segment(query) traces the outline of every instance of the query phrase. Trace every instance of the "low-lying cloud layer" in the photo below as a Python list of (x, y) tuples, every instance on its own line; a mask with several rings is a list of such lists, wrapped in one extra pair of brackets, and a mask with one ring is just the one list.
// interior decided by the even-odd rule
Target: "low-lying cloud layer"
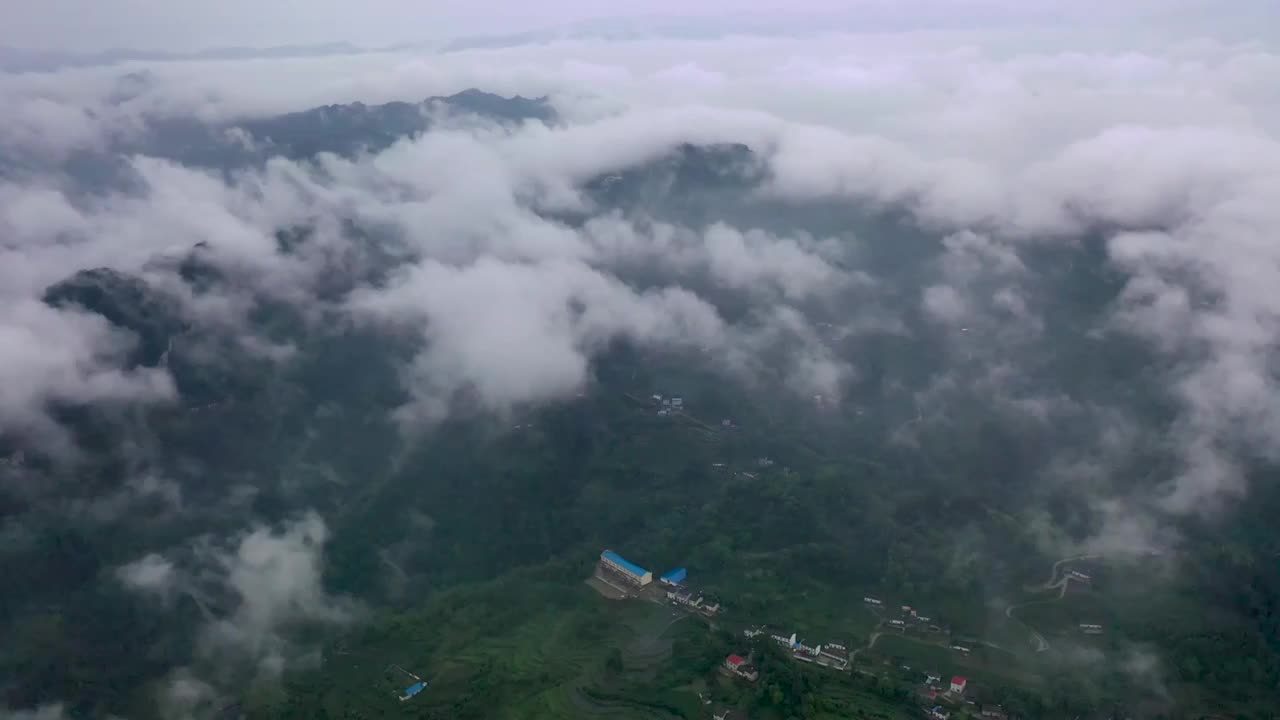
[[(1140, 555), (1173, 541), (1161, 518), (1225, 509), (1249, 489), (1248, 465), (1280, 456), (1280, 399), (1274, 338), (1280, 335), (1280, 96), (1273, 91), (1280, 55), (1266, 44), (1231, 44), (1182, 32), (1155, 41), (1042, 30), (1027, 34), (937, 31), (616, 42), (588, 40), (438, 54), (384, 53), (268, 61), (183, 62), (0, 76), (0, 438), (58, 457), (75, 452), (63, 412), (69, 407), (155, 406), (182, 401), (169, 366), (133, 362), (142, 340), (73, 305), (44, 303), (46, 289), (81, 270), (109, 267), (146, 280), (180, 323), (271, 362), (288, 362), (294, 349), (253, 326), (254, 309), (264, 300), (290, 307), (302, 326), (372, 329), (406, 341), (397, 418), (410, 433), (432, 427), (465, 405), (499, 413), (572, 396), (591, 383), (595, 360), (617, 343), (702, 358), (731, 378), (836, 401), (861, 377), (857, 338), (869, 328), (929, 333), (943, 368), (910, 394), (920, 415), (894, 439), (914, 443), (929, 423), (948, 423), (947, 397), (978, 396), (1049, 429), (1060, 417), (1095, 419), (1092, 452), (1054, 459), (1044, 483), (1080, 482), (1099, 519), (1086, 549)], [(199, 716), (218, 702), (220, 677), (208, 667), (236, 655), (268, 675), (296, 656), (286, 632), (294, 622), (343, 623), (356, 609), (321, 589), (325, 520), (310, 515), (185, 547), (156, 547), (114, 570), (115, 582), (163, 608), (194, 598), (205, 617), (192, 665), (168, 678), (171, 716)], [(1094, 259), (1117, 290), (1074, 336), (1135, 338), (1159, 360), (1149, 370), (1177, 411), (1167, 428), (1140, 428), (1109, 400), (1039, 383), (1063, 323), (1048, 306), (1056, 293), (1051, 271), (1065, 273)], [(332, 103), (418, 101), (471, 88), (550, 98), (559, 120), (479, 117), (427, 108), (433, 129), (367, 152), (300, 159), (244, 129), (252, 120)], [(676, 164), (687, 146), (721, 148), (715, 181), (732, 190), (689, 199), (676, 180), (658, 188), (663, 207), (601, 200), (656, 165)], [(253, 159), (230, 167), (183, 160), (157, 126), (194, 118)], [(1109, 483), (1136, 447), (1158, 441), (1172, 450), (1177, 466), (1136, 496)], [(899, 276), (874, 261), (929, 235), (933, 257)], [(230, 282), (200, 289), (182, 272), (192, 256)], [(843, 220), (870, 215), (907, 229), (900, 235)], [(687, 199), (702, 215), (669, 210)]]

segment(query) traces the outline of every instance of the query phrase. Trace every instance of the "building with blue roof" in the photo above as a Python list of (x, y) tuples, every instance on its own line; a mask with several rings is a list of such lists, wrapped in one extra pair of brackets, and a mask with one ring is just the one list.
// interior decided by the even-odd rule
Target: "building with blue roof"
[(675, 586), (684, 582), (687, 577), (687, 570), (682, 567), (673, 569), (662, 575), (658, 580), (664, 584)]
[(600, 561), (603, 566), (614, 571), (633, 584), (644, 586), (652, 583), (652, 573), (645, 569), (627, 560), (612, 550), (605, 550), (600, 557)]
[(410, 699), (421, 692), (426, 687), (426, 683), (422, 680), (411, 685), (406, 688), (403, 695), (399, 698), (402, 702)]

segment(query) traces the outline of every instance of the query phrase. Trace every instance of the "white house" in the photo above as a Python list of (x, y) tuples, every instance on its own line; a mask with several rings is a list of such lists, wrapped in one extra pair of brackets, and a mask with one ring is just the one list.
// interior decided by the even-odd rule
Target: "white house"
[(950, 692), (956, 694), (963, 694), (967, 686), (967, 679), (962, 676), (955, 676), (951, 679), (950, 686)]

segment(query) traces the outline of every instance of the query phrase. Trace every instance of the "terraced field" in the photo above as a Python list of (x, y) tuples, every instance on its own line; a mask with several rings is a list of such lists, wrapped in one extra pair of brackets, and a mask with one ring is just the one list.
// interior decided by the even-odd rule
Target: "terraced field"
[[(862, 691), (851, 686), (833, 685), (827, 689), (826, 698), (832, 702), (850, 709), (856, 708), (859, 713), (856, 717), (880, 720), (907, 720), (918, 716), (902, 707), (882, 700), (868, 692)], [(854, 716), (848, 711), (815, 716), (812, 720), (842, 720)]]
[(972, 652), (966, 655), (942, 646), (927, 644), (896, 635), (886, 635), (880, 638), (874, 651), (874, 657), (900, 657), (916, 668), (938, 672), (943, 675), (960, 674), (979, 680), (1014, 682), (1026, 686), (1038, 686), (1042, 681), (1040, 676), (1028, 671), (1009, 653), (983, 646), (975, 646)]
[(569, 682), (540, 694), (509, 716), (527, 718), (609, 718), (633, 720), (670, 720), (697, 717), (692, 711), (681, 711), (681, 707), (689, 708), (691, 699), (696, 712), (697, 697), (688, 693), (686, 698), (678, 692), (654, 693), (639, 689), (653, 680), (661, 668), (671, 657), (671, 640), (668, 632), (676, 623), (689, 621), (682, 615), (674, 616), (667, 608), (647, 603), (632, 602), (618, 607), (611, 617), (614, 622), (608, 641), (594, 651), (601, 656), (615, 646), (622, 653), (623, 672), (615, 677), (608, 676), (600, 662), (582, 662), (580, 673)]
[[(721, 648), (708, 645), (712, 635), (700, 618), (675, 611), (667, 605), (638, 600), (608, 601), (580, 582), (565, 583), (562, 576), (544, 580), (531, 573), (461, 592), (443, 593), (422, 608), (372, 624), (327, 655), (323, 673), (314, 675), (310, 685), (298, 683), (291, 689), (290, 704), (273, 710), (272, 718), (417, 718), (421, 720), (594, 720), (705, 720), (709, 712), (695, 686)], [(399, 702), (396, 683), (388, 681), (384, 668), (395, 662), (430, 682), (426, 690), (408, 702)], [(849, 707), (863, 707), (869, 701), (851, 689)], [(616, 652), (622, 664), (608, 662)]]

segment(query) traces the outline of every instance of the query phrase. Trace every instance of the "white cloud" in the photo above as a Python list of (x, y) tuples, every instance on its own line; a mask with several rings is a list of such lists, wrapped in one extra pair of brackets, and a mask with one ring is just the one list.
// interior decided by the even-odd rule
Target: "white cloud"
[(962, 320), (969, 316), (970, 310), (966, 302), (955, 288), (945, 285), (936, 285), (926, 288), (923, 293), (922, 300), (923, 308), (931, 318), (944, 323), (954, 323)]
[(161, 688), (157, 701), (161, 716), (167, 720), (191, 720), (214, 717), (214, 714), (225, 701), (225, 697), (212, 685), (196, 676), (189, 668), (181, 668), (173, 672)]
[(173, 385), (165, 372), (147, 369), (128, 370), (122, 368), (123, 360), (133, 344), (129, 337), (114, 330), (100, 318), (72, 311), (59, 311), (33, 300), (20, 298), (0, 311), (0, 395), (0, 425), (50, 449), (70, 451), (66, 438), (47, 414), (49, 403), (88, 404), (143, 400), (160, 401), (173, 397)]
[(171, 561), (157, 554), (152, 553), (117, 569), (117, 577), (125, 586), (138, 591), (167, 597), (173, 591), (176, 578), (175, 568)]
[(179, 720), (210, 717), (234, 695), (234, 689), (251, 680), (275, 681), (290, 663), (310, 661), (309, 648), (300, 643), (294, 631), (308, 625), (343, 625), (359, 617), (361, 606), (348, 598), (331, 595), (323, 588), (324, 548), (330, 534), (324, 520), (312, 511), (273, 527), (259, 525), (219, 541), (205, 536), (165, 554), (151, 553), (116, 569), (116, 578), (129, 589), (169, 602), (180, 594), (195, 603), (204, 616), (191, 662), (168, 673), (156, 699), (164, 717)]
[(263, 526), (242, 535), (230, 549), (209, 548), (208, 552), (219, 571), (220, 582), (233, 594), (237, 604), (233, 612), (210, 623), (203, 631), (204, 651), (223, 658), (223, 653), (244, 654), (266, 668), (279, 668), (290, 646), (281, 633), (299, 623), (344, 623), (352, 619), (355, 608), (349, 602), (327, 595), (322, 583), (322, 551), (329, 534), (324, 521), (313, 512), (285, 524), (279, 531)]
[[(820, 34), (613, 42), (591, 39), (438, 54), (402, 52), (273, 61), (149, 63), (149, 74), (121, 96), (118, 75), (143, 65), (0, 78), (5, 138), (34, 153), (55, 156), (135, 129), (142, 113), (192, 113), (211, 120), (278, 112), (333, 102), (415, 99), (476, 86), (501, 93), (552, 94), (569, 122), (560, 128), (454, 128), (369, 158), (325, 161), (320, 172), (281, 161), (229, 181), (150, 159), (133, 162), (149, 194), (72, 202), (51, 181), (0, 190), (9, 312), (0, 319), (7, 347), (40, 347), (5, 364), (0, 423), (38, 425), (50, 397), (158, 398), (166, 395), (163, 378), (119, 371), (121, 339), (94, 320), (40, 309), (31, 300), (42, 284), (91, 263), (140, 268), (150, 256), (202, 240), (253, 289), (301, 301), (345, 242), (325, 219), (353, 217), (394, 227), (421, 259), (385, 293), (366, 292), (351, 306), (364, 316), (415, 322), (425, 347), (406, 374), (422, 412), (437, 417), (464, 386), (494, 407), (555, 397), (584, 383), (593, 352), (614, 337), (674, 344), (746, 342), (680, 283), (694, 270), (731, 289), (770, 287), (792, 303), (850, 278), (801, 239), (725, 225), (690, 234), (679, 228), (634, 229), (599, 217), (580, 230), (544, 220), (537, 211), (589, 209), (575, 187), (584, 178), (656, 157), (677, 142), (747, 142), (768, 161), (773, 196), (807, 202), (822, 199), (911, 212), (920, 223), (952, 234), (942, 278), (919, 296), (927, 312), (949, 322), (986, 308), (1034, 328), (1034, 310), (1010, 243), (1072, 238), (1088, 231), (1109, 234), (1111, 263), (1131, 278), (1114, 325), (1149, 339), (1176, 360), (1186, 471), (1169, 486), (1170, 507), (1200, 507), (1197, 498), (1241, 491), (1232, 452), (1277, 455), (1277, 388), (1270, 371), (1277, 317), (1274, 242), (1280, 97), (1270, 90), (1280, 58), (1270, 41), (1246, 42), (1213, 32), (1219, 11), (1192, 3), (1178, 6), (1178, 28), (1098, 5), (1079, 15), (1118, 12), (1131, 25), (1096, 22), (1058, 30), (1021, 15), (1017, 33), (977, 23)], [(615, 264), (646, 254), (639, 243), (673, 251), (661, 291), (642, 292), (621, 283)], [(272, 231), (283, 223), (320, 221), (317, 253), (288, 260), (274, 253)], [(244, 304), (208, 299), (186, 311), (234, 321)], [(974, 267), (1009, 278), (973, 298)], [(495, 357), (516, 347), (534, 350), (517, 373)], [(1011, 18), (1006, 4), (989, 16)]]
[(405, 412), (432, 421), (443, 417), (455, 392), (473, 389), (486, 405), (496, 409), (568, 395), (588, 379), (589, 356), (615, 338), (690, 345), (720, 344), (725, 328), (715, 309), (687, 291), (675, 288), (640, 293), (579, 262), (505, 263), (485, 257), (462, 268), (426, 261), (404, 275), (389, 290), (362, 294), (355, 302), (355, 311), (399, 323), (416, 318), (422, 324), (426, 346), (409, 372), (416, 405)]

